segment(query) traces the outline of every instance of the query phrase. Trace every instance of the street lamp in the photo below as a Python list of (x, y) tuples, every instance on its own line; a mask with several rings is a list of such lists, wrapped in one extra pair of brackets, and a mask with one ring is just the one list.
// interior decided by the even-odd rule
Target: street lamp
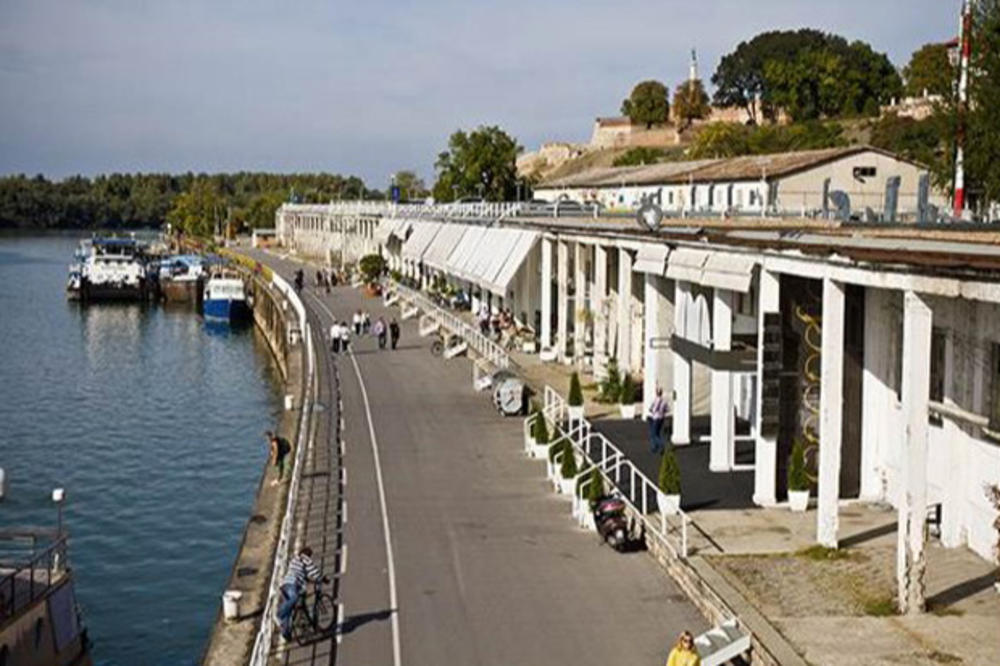
[(57, 488), (52, 491), (52, 501), (56, 504), (58, 513), (58, 529), (57, 534), (61, 537), (63, 530), (62, 526), (63, 520), (63, 506), (65, 499), (65, 490), (62, 488)]

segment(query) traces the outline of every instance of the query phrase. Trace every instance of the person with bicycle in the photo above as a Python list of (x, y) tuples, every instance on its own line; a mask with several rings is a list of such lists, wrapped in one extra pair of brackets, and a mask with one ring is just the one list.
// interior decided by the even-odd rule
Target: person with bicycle
[(277, 611), (277, 618), (280, 624), (282, 637), (287, 641), (291, 640), (291, 617), (294, 609), (300, 597), (304, 594), (307, 581), (321, 581), (328, 584), (329, 579), (322, 574), (311, 558), (313, 553), (312, 549), (306, 546), (290, 561), (284, 578), (280, 587), (282, 601)]

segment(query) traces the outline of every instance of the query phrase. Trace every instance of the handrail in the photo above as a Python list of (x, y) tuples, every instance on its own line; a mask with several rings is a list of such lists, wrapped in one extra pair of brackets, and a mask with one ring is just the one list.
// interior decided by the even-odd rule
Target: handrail
[[(67, 535), (64, 533), (59, 535), (41, 551), (32, 554), (30, 558), (10, 566), (11, 570), (0, 577), (0, 617), (8, 618), (45, 595), (66, 568)], [(45, 572), (44, 578), (36, 583), (36, 572)], [(27, 581), (27, 598), (23, 592), (25, 577)], [(20, 535), (15, 538), (23, 538), (29, 535)], [(36, 545), (33, 539), (32, 551)], [(21, 585), (17, 585), (20, 579)]]

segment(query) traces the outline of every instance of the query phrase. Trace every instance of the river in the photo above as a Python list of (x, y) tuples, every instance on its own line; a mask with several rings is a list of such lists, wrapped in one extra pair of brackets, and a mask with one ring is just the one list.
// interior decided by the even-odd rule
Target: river
[(65, 524), (70, 533), (70, 558), (96, 665), (197, 664), (206, 643), (252, 504), (267, 451), (262, 433), (275, 422), (281, 408), (280, 377), (261, 336), (252, 329), (219, 332), (209, 329), (193, 310), (134, 305), (80, 305), (65, 301), (66, 272), (77, 240), (70, 236), (0, 235), (0, 462), (9, 477), (7, 498), (0, 503), (0, 526), (55, 526), (57, 513), (50, 498), (53, 487), (66, 488)]

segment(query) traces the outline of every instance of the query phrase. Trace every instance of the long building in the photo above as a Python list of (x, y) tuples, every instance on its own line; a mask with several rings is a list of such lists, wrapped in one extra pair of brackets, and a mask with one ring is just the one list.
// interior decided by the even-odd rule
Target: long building
[(889, 503), (900, 509), (901, 548), (922, 548), (927, 510), (940, 511), (940, 542), (951, 547), (967, 546), (985, 558), (993, 558), (995, 512), (984, 496), (984, 486), (1000, 479), (1000, 232), (905, 225), (875, 227), (824, 220), (690, 218), (666, 221), (656, 232), (622, 219), (562, 218), (519, 215), (515, 205), (420, 207), (333, 204), (324, 207), (284, 206), (277, 213), (278, 233), (284, 244), (328, 257), (347, 247), (384, 254), (393, 270), (425, 287), (444, 281), (467, 294), (477, 307), (508, 308), (536, 334), (539, 355), (602, 373), (610, 358), (642, 381), (647, 403), (659, 386), (671, 397), (674, 445), (690, 443), (692, 414), (711, 414), (710, 467), (719, 474), (736, 469), (737, 425), (749, 426), (756, 505), (770, 508), (786, 500), (786, 464), (795, 440), (806, 443), (816, 481), (818, 543), (838, 545), (838, 508), (845, 499)]

